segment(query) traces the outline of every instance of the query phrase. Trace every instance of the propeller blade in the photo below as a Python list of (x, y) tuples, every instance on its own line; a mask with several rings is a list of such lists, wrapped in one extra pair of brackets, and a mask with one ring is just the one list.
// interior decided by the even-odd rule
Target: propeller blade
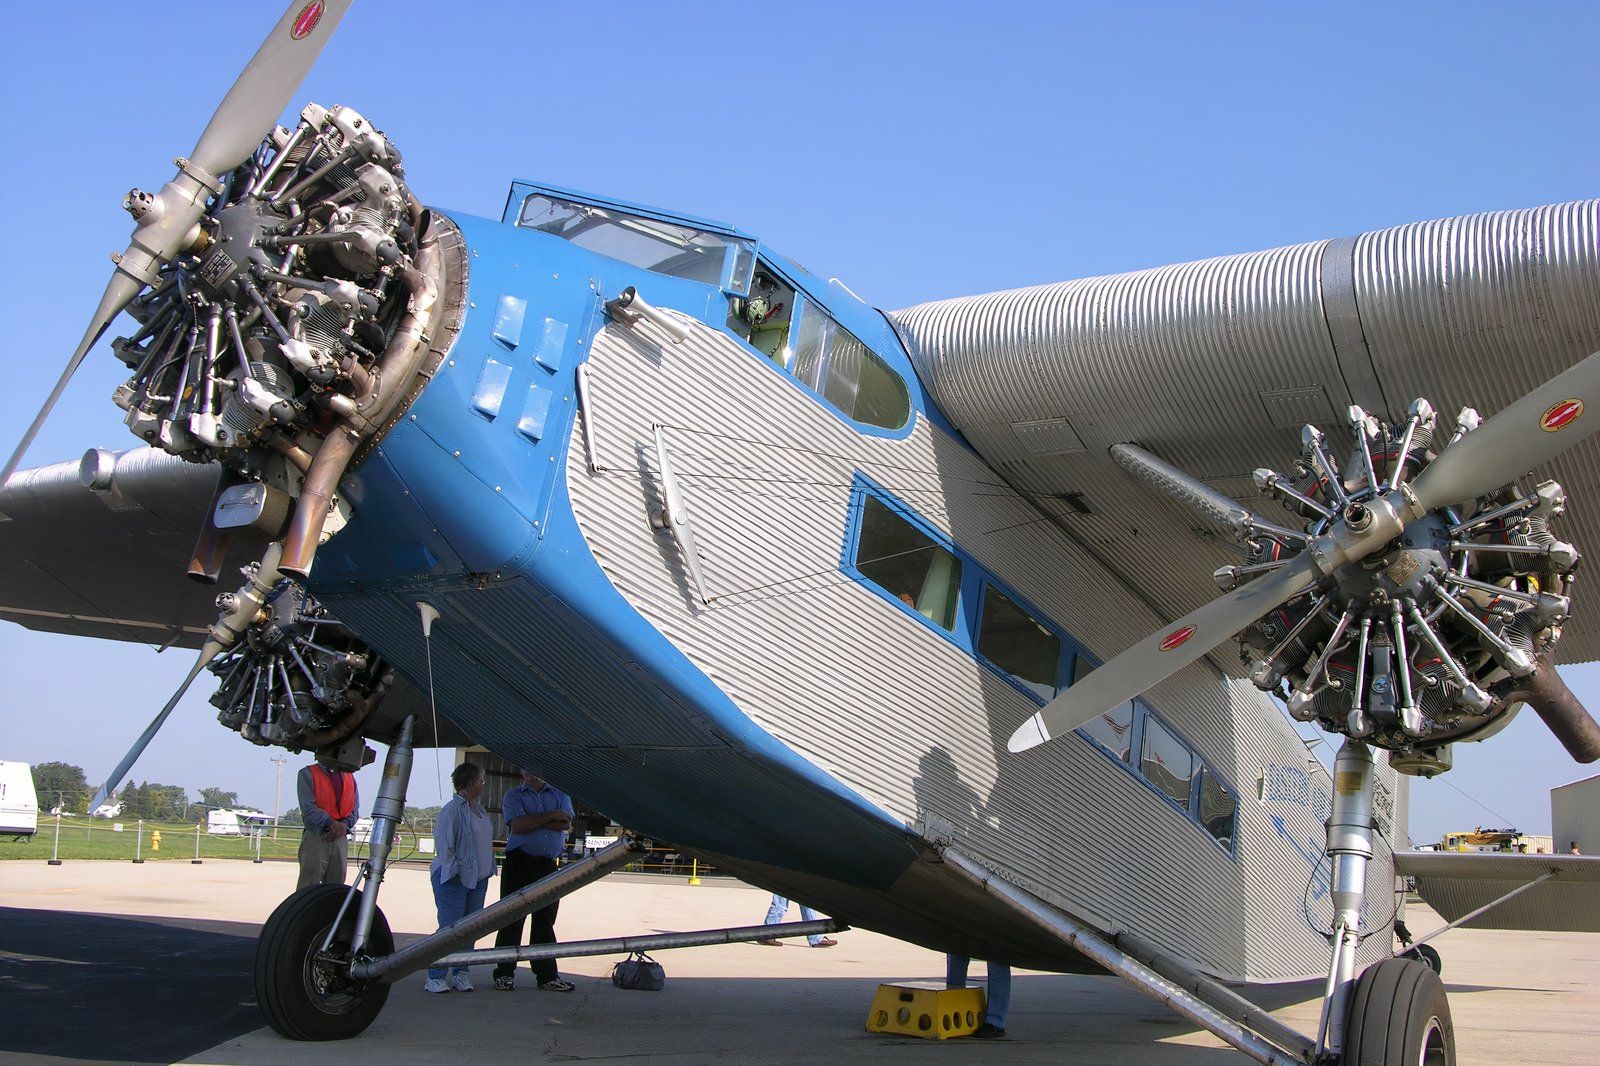
[(1411, 487), (1425, 511), (1471, 500), (1504, 486), (1551, 459), (1600, 428), (1600, 352), (1594, 353), (1509, 405), (1440, 453), (1417, 477)]
[(243, 162), (270, 131), (350, 5), (351, 0), (294, 0), (221, 102), (185, 165), (181, 160), (179, 176), (161, 190), (150, 213), (140, 219), (127, 252), (117, 258), (118, 266), (78, 347), (67, 363), (60, 379), (0, 473), (0, 487), (10, 478), (86, 355), (112, 321), (186, 242), (205, 211), (207, 199), (216, 186), (207, 185)]
[(67, 363), (57, 383), (0, 473), (0, 486), (4, 486), (17, 467), (89, 350), (99, 339), (111, 321), (142, 287), (140, 282), (118, 271), (113, 276), (79, 345)]
[(87, 813), (91, 813), (100, 807), (115, 790), (125, 775), (161, 728), (191, 684), (222, 649), (214, 642), (208, 641), (188, 675), (163, 708), (147, 727), (112, 771), (91, 801)]
[(1308, 552), (1279, 569), (1214, 600), (1127, 649), (1054, 698), (1014, 733), (1007, 744), (1010, 752), (1021, 752), (1079, 727), (1103, 713), (1152, 688), (1173, 673), (1196, 660), (1268, 612), (1311, 588), (1320, 574)]
[(351, 0), (293, 0), (220, 104), (191, 153), (192, 163), (219, 177), (244, 161), (273, 127), (350, 6)]

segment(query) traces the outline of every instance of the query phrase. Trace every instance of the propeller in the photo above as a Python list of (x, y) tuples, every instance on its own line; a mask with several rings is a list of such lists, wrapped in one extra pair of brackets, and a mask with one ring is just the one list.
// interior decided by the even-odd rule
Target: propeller
[(167, 703), (136, 740), (97, 791), (87, 811), (92, 814), (114, 792), (124, 776), (158, 732), (195, 679), (220, 654), (235, 643), (256, 617), (280, 576), (279, 565), (282, 553), (281, 543), (275, 541), (265, 552), (258, 567), (243, 569), (247, 579), (238, 592), (218, 596), (218, 606), (224, 611), (211, 628), (193, 667)]
[(145, 286), (155, 283), (160, 267), (193, 243), (209, 197), (221, 192), (220, 178), (244, 162), (275, 124), (350, 5), (351, 0), (294, 0), (219, 105), (188, 159), (178, 159), (179, 172), (153, 199), (130, 193), (129, 204), (139, 201), (136, 227), (126, 253), (115, 257), (116, 269), (76, 350), (70, 357), (56, 385), (0, 473), (0, 486), (9, 479), (87, 354), (115, 318)]
[(1566, 450), (1600, 428), (1600, 376), (1600, 354), (1596, 352), (1534, 389), (1443, 450), (1410, 485), (1403, 485), (1376, 499), (1347, 507), (1336, 523), (1292, 562), (1209, 603), (1116, 656), (1046, 704), (1010, 737), (1008, 750), (1018, 753), (1075, 729), (1150, 688), (1197, 659), (1268, 612), (1306, 591), (1321, 577), (1386, 548), (1408, 523), (1431, 511), (1491, 493)]

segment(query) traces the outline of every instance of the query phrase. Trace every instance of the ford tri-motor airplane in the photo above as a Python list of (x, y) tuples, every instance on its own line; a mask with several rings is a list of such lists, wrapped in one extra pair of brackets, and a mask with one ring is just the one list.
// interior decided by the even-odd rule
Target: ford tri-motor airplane
[[(1117, 973), (1262, 1062), (1452, 1062), (1455, 1042), (1442, 983), (1392, 936), (1409, 775), (1447, 772), (1452, 744), (1488, 738), (1527, 704), (1582, 762), (1600, 757), (1600, 730), (1554, 672), (1558, 641), (1568, 661), (1600, 657), (1600, 630), (1573, 613), (1574, 540), (1600, 540), (1600, 511), (1559, 484), (1593, 485), (1600, 448), (1600, 252), (1595, 201), (1461, 218), (1246, 255), (881, 312), (731, 226), (519, 180), (497, 220), (426, 208), (410, 189), (397, 148), (359, 111), (309, 104), (291, 129), (275, 125), (348, 3), (295, 0), (163, 190), (128, 195), (135, 235), (57, 388), (0, 479), (0, 616), (38, 630), (196, 647), (222, 723), (251, 741), (360, 763), (366, 738), (391, 744), (375, 817), (390, 826), (401, 811), (413, 744), (447, 742), (446, 723), (627, 825), (836, 917), (936, 949), (1048, 970)], [(291, 896), (263, 929), (256, 977), (264, 1014), (287, 1037), (347, 1038), (373, 1022), (394, 979), (467, 946), (486, 931), (625, 860), (629, 841), (398, 953), (377, 904), (389, 836), (380, 824), (363, 878)], [(10, 474), (78, 364), (124, 310), (137, 325), (110, 345), (131, 373), (114, 398), (145, 447)], [(1501, 857), (1491, 878), (1463, 855), (1421, 878), (1483, 880), (1528, 901), (1600, 880), (1589, 859)], [(1319, 1031), (1294, 1033), (1226, 986), (1327, 977)], [(1345, 738), (1331, 778), (1308, 755), (1285, 713)], [(1594, 927), (1593, 892), (1563, 897), (1575, 928)], [(176, 702), (177, 695), (103, 785), (110, 793)]]

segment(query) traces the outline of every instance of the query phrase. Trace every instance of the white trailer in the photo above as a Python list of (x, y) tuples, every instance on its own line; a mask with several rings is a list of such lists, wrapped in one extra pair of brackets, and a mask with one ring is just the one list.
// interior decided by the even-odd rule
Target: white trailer
[(37, 798), (29, 764), (15, 761), (0, 761), (0, 836), (31, 837), (36, 833), (38, 810)]
[(207, 835), (239, 836), (248, 835), (271, 823), (271, 817), (260, 812), (223, 808), (210, 811), (207, 816)]

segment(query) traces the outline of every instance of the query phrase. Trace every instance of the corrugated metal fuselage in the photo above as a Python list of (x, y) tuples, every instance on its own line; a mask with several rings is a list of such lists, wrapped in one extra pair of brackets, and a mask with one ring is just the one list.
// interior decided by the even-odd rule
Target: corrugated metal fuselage
[[(1162, 621), (1004, 482), (932, 410), (883, 317), (782, 260), (770, 260), (907, 379), (914, 411), (907, 431), (865, 432), (722, 327), (729, 307), (722, 291), (594, 256), (545, 234), (459, 217), (472, 252), (468, 320), (447, 364), (346, 486), (356, 519), (318, 554), (314, 591), (418, 684), (429, 676), (415, 602), (438, 607), (431, 666), (440, 710), (503, 757), (540, 766), (548, 777), (626, 825), (706, 854), (743, 876), (853, 922), (941, 949), (1053, 969), (1093, 968), (974, 892), (933, 858), (928, 839), (946, 839), (1015, 883), (1105, 931), (1132, 931), (1226, 978), (1272, 981), (1310, 976), (1323, 966), (1327, 946), (1307, 923), (1328, 911), (1320, 873), (1327, 780), (1273, 705), (1202, 660), (1148, 695), (1151, 706), (1201, 757), (1239, 803), (1233, 846), (1225, 845), (1126, 766), (1077, 735), (1014, 757), (1004, 740), (1039, 704), (971, 650), (970, 620), (946, 635), (847, 572), (846, 545), (862, 482), (876, 486), (1090, 655), (1104, 659)], [(711, 606), (694, 597), (676, 543), (649, 523), (662, 493), (652, 427), (664, 424), (695, 527)], [(692, 326), (686, 343), (671, 345), (653, 326), (612, 323), (602, 303), (628, 285)], [(579, 420), (575, 372), (586, 363), (590, 404)], [(1388, 771), (1388, 826), (1404, 818)], [(1372, 902), (1374, 927), (1388, 917), (1387, 899)], [(584, 435), (595, 445), (599, 471), (585, 462)], [(1388, 939), (1374, 936), (1365, 951), (1376, 958)]]

